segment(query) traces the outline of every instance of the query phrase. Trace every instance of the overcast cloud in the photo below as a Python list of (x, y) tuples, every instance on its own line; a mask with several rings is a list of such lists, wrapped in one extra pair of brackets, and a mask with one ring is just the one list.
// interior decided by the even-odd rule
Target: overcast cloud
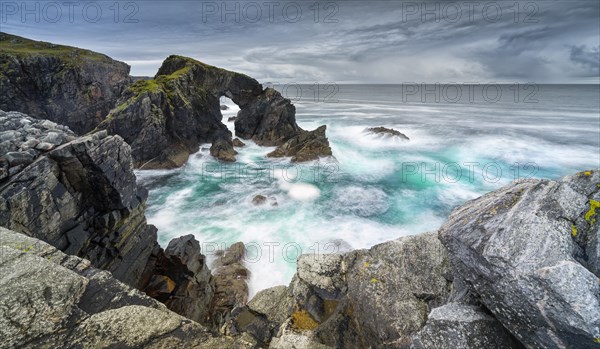
[(521, 1), (516, 6), (514, 1), (443, 2), (367, 1), (154, 1), (120, 1), (118, 14), (113, 1), (83, 2), (1, 2), (0, 30), (34, 39), (81, 47), (101, 52), (132, 65), (132, 75), (153, 76), (163, 60), (170, 54), (187, 55), (210, 64), (246, 73), (264, 82), (399, 83), (406, 82), (486, 82), (599, 83), (600, 23), (600, 2), (596, 0), (584, 1)]

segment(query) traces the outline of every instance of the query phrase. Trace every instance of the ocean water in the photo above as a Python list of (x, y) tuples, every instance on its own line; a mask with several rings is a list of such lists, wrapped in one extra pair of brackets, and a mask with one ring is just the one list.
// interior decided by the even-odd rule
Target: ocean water
[[(237, 164), (220, 164), (209, 155), (209, 145), (204, 145), (181, 169), (136, 172), (139, 182), (149, 189), (148, 222), (157, 226), (161, 245), (166, 246), (171, 239), (186, 234), (194, 234), (210, 261), (214, 252), (238, 241), (244, 242), (249, 250), (246, 262), (251, 272), (250, 283), (251, 296), (261, 289), (280, 284), (288, 284), (295, 271), (296, 257), (302, 253), (328, 253), (364, 248), (399, 237), (437, 229), (456, 206), (509, 183), (516, 178), (557, 178), (576, 171), (600, 167), (600, 90), (598, 85), (427, 85), (273, 85), (295, 103), (299, 126), (309, 130), (325, 123), (334, 157), (313, 163), (293, 164), (287, 159), (269, 159), (264, 156), (274, 148), (260, 147), (249, 141), (240, 149)], [(410, 142), (363, 132), (365, 128), (378, 126), (391, 127), (407, 135)], [(226, 119), (236, 114), (238, 109), (231, 101), (223, 99), (230, 109), (223, 112), (225, 122), (233, 132), (233, 124)], [(269, 198), (266, 204), (257, 206), (251, 200), (259, 194)]]

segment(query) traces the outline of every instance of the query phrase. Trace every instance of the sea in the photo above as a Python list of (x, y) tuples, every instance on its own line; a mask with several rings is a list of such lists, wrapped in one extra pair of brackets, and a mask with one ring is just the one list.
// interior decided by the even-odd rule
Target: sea
[[(334, 156), (309, 163), (292, 163), (289, 158), (274, 159), (265, 157), (275, 147), (261, 147), (246, 139), (246, 147), (238, 148), (237, 163), (220, 163), (209, 155), (209, 144), (202, 145), (185, 166), (179, 169), (136, 171), (138, 182), (149, 190), (146, 215), (149, 222), (158, 228), (159, 242), (165, 248), (174, 237), (191, 234), (199, 241), (210, 265), (215, 257), (215, 252), (239, 241), (246, 243), (247, 253), (245, 262), (250, 271), (250, 296), (265, 288), (289, 283), (296, 269), (296, 259), (302, 254), (336, 253), (365, 248), (400, 237), (438, 229), (453, 209), (468, 201), (522, 178), (558, 178), (582, 170), (600, 168), (600, 85), (461, 84), (343, 85), (331, 83), (299, 84), (279, 84), (266, 82), (295, 103), (297, 123), (308, 131), (324, 124)], [(223, 111), (223, 122), (234, 132), (234, 123), (226, 121), (240, 110), (231, 100), (222, 97), (222, 103), (230, 108)], [(410, 140), (371, 133), (366, 129), (380, 126), (394, 129), (407, 136)], [(252, 201), (259, 194), (268, 199), (258, 206)]]

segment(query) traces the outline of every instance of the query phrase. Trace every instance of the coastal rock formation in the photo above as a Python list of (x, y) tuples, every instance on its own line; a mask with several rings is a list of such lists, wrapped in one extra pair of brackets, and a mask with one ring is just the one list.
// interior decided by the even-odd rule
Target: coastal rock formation
[(325, 134), (326, 126), (324, 125), (312, 131), (299, 130), (298, 134), (289, 139), (266, 156), (271, 157), (284, 157), (291, 156), (291, 162), (301, 162), (315, 160), (325, 156), (331, 156), (332, 152)]
[(295, 116), (295, 109), (290, 100), (285, 98), (278, 92), (271, 88), (266, 88), (261, 94), (256, 96), (248, 105), (243, 106), (236, 116), (235, 124), (236, 136), (245, 139), (251, 139), (259, 145), (266, 146), (277, 146), (282, 144), (287, 140), (297, 135), (301, 129), (296, 123)]
[(397, 137), (401, 139), (408, 140), (409, 140), (409, 137), (408, 137), (402, 133), (394, 129), (382, 127), (375, 127), (373, 128), (369, 128), (365, 129), (365, 132), (381, 135), (388, 136)]
[(213, 299), (215, 286), (211, 273), (206, 264), (205, 256), (201, 254), (199, 242), (191, 235), (186, 235), (170, 241), (168, 246), (165, 250), (157, 249), (150, 258), (141, 288), (149, 296), (162, 302), (171, 310), (188, 318), (203, 324), (208, 323), (210, 306)]
[(469, 202), (454, 211), (440, 230), (440, 238), (448, 248), (454, 273), (462, 277), (470, 290), (517, 339), (528, 348), (598, 348), (600, 340), (600, 287), (599, 276), (600, 226), (598, 217), (600, 204), (600, 170), (582, 172), (557, 181), (528, 179), (522, 180)]
[[(134, 84), (129, 74), (129, 66), (101, 54), (76, 48), (35, 41), (0, 32), (0, 89), (5, 92), (0, 97), (0, 109), (25, 112), (36, 118), (51, 120), (69, 127), (79, 135), (95, 130), (106, 130), (112, 135), (119, 135), (131, 146), (135, 168), (178, 168), (187, 161), (189, 154), (197, 151), (200, 143), (212, 143), (214, 156), (225, 161), (235, 161), (235, 154), (230, 145), (232, 136), (223, 123), (219, 98), (225, 95), (240, 107), (235, 123), (236, 135), (244, 139), (253, 139), (258, 145), (278, 146), (295, 137), (301, 140), (304, 132), (296, 123), (294, 106), (278, 92), (270, 88), (265, 89), (254, 79), (242, 74), (214, 67), (186, 57), (170, 56), (164, 61), (154, 79), (137, 78)], [(312, 156), (327, 156), (328, 142), (324, 153)]]
[(201, 63), (188, 59), (184, 65), (176, 65), (172, 61), (180, 61), (180, 57), (172, 56), (165, 61), (154, 79), (138, 81), (127, 89), (119, 101), (117, 106), (97, 128), (120, 136), (131, 146), (135, 167), (144, 169), (181, 167), (187, 160), (190, 154), (197, 151), (200, 143), (212, 143), (215, 139), (222, 140), (225, 134), (225, 141), (231, 141), (231, 134), (222, 123), (218, 97), (209, 92), (202, 83), (196, 80), (195, 67), (199, 67)]
[(129, 87), (107, 118), (98, 128), (121, 136), (131, 145), (135, 166), (142, 169), (179, 167), (185, 163), (190, 153), (197, 151), (200, 143), (212, 143), (211, 155), (223, 161), (234, 162), (236, 153), (233, 149), (232, 136), (223, 123), (219, 101), (220, 97), (227, 96), (241, 108), (235, 120), (236, 135), (244, 139), (251, 139), (260, 145), (281, 145), (290, 140), (286, 148), (299, 148), (281, 152), (286, 156), (295, 156), (296, 161), (305, 161), (332, 154), (323, 130), (305, 132), (296, 124), (294, 106), (273, 89), (265, 89), (255, 80), (245, 75), (210, 66), (189, 58), (178, 56), (171, 56), (166, 59), (153, 80), (141, 80)]
[[(216, 135), (210, 148), (210, 154), (214, 157), (222, 161), (228, 162), (232, 162), (237, 161), (235, 157), (238, 153), (234, 149), (235, 142), (231, 141), (231, 133), (228, 131), (224, 132), (220, 132)], [(236, 138), (236, 140), (240, 140)]]
[(87, 50), (31, 40), (6, 33), (0, 33), (0, 108), (9, 111), (19, 111), (41, 119), (47, 119), (66, 126), (81, 135), (95, 128), (106, 116), (114, 106), (119, 96), (131, 81), (129, 75), (129, 66), (122, 62), (116, 61), (104, 55)]
[(0, 113), (0, 125), (2, 137), (3, 163), (9, 163), (8, 175), (0, 181), (0, 225), (47, 242), (68, 254), (75, 255), (90, 260), (95, 267), (111, 271), (116, 278), (130, 285), (137, 286), (146, 262), (156, 243), (156, 228), (146, 224), (144, 211), (147, 192), (136, 184), (132, 166), (129, 146), (119, 137), (108, 136), (105, 131), (74, 139), (74, 134), (65, 127), (57, 125), (49, 121), (40, 121), (19, 113)]

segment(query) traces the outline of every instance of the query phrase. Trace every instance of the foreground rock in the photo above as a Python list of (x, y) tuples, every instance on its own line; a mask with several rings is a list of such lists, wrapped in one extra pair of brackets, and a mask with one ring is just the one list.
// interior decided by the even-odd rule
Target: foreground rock
[[(130, 154), (130, 147), (119, 137), (112, 137), (103, 132), (75, 139), (72, 132), (49, 121), (39, 121), (23, 114), (0, 112), (2, 134), (8, 138), (1, 146), (10, 151), (3, 157), (8, 158), (9, 167), (8, 175), (0, 183), (0, 225), (47, 242), (68, 254), (76, 255), (90, 260), (95, 267), (111, 271), (116, 278), (130, 285), (138, 285), (147, 260), (156, 243), (156, 228), (146, 224), (144, 209), (147, 192), (136, 185)], [(11, 166), (11, 154), (18, 150), (31, 156), (15, 166)], [(45, 143), (51, 144), (48, 151), (35, 149)]]
[(118, 97), (130, 82), (128, 65), (98, 53), (82, 49), (31, 40), (5, 33), (0, 33), (0, 101), (0, 109), (11, 111), (19, 111), (41, 119), (47, 119), (67, 126), (78, 134), (83, 134), (95, 128), (106, 116), (115, 105)]
[(278, 336), (272, 340), (280, 347), (285, 347), (282, 343), (298, 342), (317, 343), (324, 346), (361, 348), (374, 347), (409, 347), (413, 337), (424, 325), (430, 310), (445, 303), (450, 292), (449, 269), (446, 251), (434, 233), (403, 238), (378, 245), (369, 250), (361, 250), (343, 254), (319, 255), (302, 255), (298, 262), (298, 271), (289, 287), (293, 300), (293, 311), (288, 323), (283, 325)]
[(394, 129), (382, 127), (375, 127), (373, 128), (369, 128), (365, 129), (365, 132), (381, 135), (388, 136), (397, 137), (401, 139), (408, 140), (409, 140), (409, 137), (408, 137), (402, 133)]
[(286, 141), (272, 152), (267, 155), (269, 157), (291, 157), (291, 162), (300, 162), (318, 160), (320, 157), (331, 156), (332, 152), (325, 134), (326, 126), (322, 126), (312, 131), (299, 131), (299, 133)]
[(0, 324), (1, 348), (27, 347), (62, 348), (66, 346), (74, 348), (139, 348), (213, 348), (217, 347), (240, 348), (254, 348), (256, 343), (251, 337), (240, 337), (236, 339), (225, 337), (213, 338), (207, 329), (195, 322), (167, 310), (164, 305), (113, 278), (110, 273), (93, 268), (89, 261), (65, 254), (39, 240), (0, 227), (0, 285), (3, 291), (0, 297)]
[(0, 181), (0, 225), (47, 242), (66, 253), (89, 259), (93, 266), (110, 271), (118, 279), (130, 285), (144, 290), (176, 312), (200, 322), (207, 321), (214, 285), (209, 271), (200, 252), (199, 243), (190, 236), (174, 239), (166, 250), (161, 249), (156, 240), (156, 228), (146, 224), (144, 213), (147, 192), (136, 184), (129, 147), (119, 136), (107, 136), (104, 131), (78, 138), (67, 128), (46, 120), (38, 120), (16, 112), (7, 113), (0, 111), (0, 133), (2, 152), (0, 163), (7, 166)]
[(413, 339), (412, 349), (426, 349), (430, 348), (441, 349), (477, 349), (482, 348), (491, 349), (524, 348), (519, 342), (510, 335), (500, 322), (477, 306), (453, 303), (432, 310), (425, 326)]
[(600, 227), (595, 209), (600, 205), (600, 171), (585, 171), (558, 181), (540, 180), (523, 180), (472, 201), (455, 210), (440, 230), (440, 238), (449, 250), (454, 273), (463, 277), (469, 288), (503, 325), (527, 347), (536, 348), (598, 348), (600, 337), (600, 290), (599, 275)]

